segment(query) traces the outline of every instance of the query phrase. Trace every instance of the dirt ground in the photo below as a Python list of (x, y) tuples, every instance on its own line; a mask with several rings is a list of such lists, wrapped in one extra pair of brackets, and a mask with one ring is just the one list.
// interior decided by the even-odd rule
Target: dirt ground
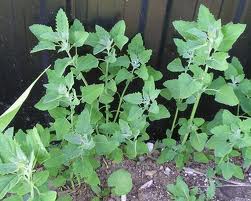
[[(133, 179), (133, 189), (126, 197), (126, 201), (167, 201), (171, 200), (169, 193), (165, 190), (167, 185), (175, 182), (177, 176), (181, 175), (190, 187), (197, 186), (203, 191), (208, 184), (206, 177), (203, 173), (208, 165), (194, 164), (196, 163), (190, 164), (185, 168), (180, 171), (178, 171), (173, 163), (167, 163), (163, 165), (159, 165), (152, 159), (146, 158), (139, 161), (126, 160), (120, 164), (114, 164), (108, 160), (106, 165), (104, 162), (103, 165), (98, 171), (102, 183), (102, 187), (106, 187), (106, 182), (109, 175), (114, 171), (121, 168), (128, 170), (131, 174)], [(217, 188), (215, 200), (220, 201), (251, 201), (251, 185), (249, 175), (247, 171), (245, 181), (232, 180), (227, 182), (221, 178), (217, 179), (222, 185)], [(91, 201), (94, 195), (88, 186), (82, 185), (76, 192), (72, 193), (75, 201)], [(105, 201), (120, 201), (121, 197), (115, 197), (111, 196), (103, 199)]]

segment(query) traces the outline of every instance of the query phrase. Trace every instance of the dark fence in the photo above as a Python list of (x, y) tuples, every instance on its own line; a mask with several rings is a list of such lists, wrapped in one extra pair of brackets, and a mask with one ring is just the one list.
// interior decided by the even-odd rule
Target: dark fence
[[(142, 32), (147, 48), (152, 48), (154, 54), (151, 63), (166, 74), (166, 64), (174, 58), (176, 54), (176, 50), (172, 38), (177, 35), (172, 25), (172, 21), (177, 19), (190, 20), (195, 19), (197, 14), (199, 5), (203, 4), (210, 8), (214, 15), (222, 19), (223, 23), (231, 21), (244, 23), (248, 25), (246, 30), (231, 53), (239, 57), (250, 78), (251, 72), (248, 66), (251, 66), (251, 0), (0, 0), (0, 62), (1, 66), (0, 81), (0, 112), (4, 111), (21, 93), (29, 84), (51, 61), (49, 54), (43, 53), (32, 55), (29, 52), (36, 42), (33, 36), (29, 31), (28, 27), (35, 23), (54, 25), (54, 18), (59, 8), (64, 8), (67, 13), (68, 17), (72, 20), (76, 18), (80, 19), (89, 31), (97, 24), (109, 28), (120, 19), (125, 19), (127, 26), (127, 35), (131, 37), (138, 32)], [(36, 87), (28, 101), (25, 105), (16, 121), (17, 127), (21, 127), (24, 123), (29, 127), (32, 122), (41, 121), (45, 121), (46, 117), (31, 107), (40, 98), (43, 92), (42, 84), (46, 78), (36, 85)]]

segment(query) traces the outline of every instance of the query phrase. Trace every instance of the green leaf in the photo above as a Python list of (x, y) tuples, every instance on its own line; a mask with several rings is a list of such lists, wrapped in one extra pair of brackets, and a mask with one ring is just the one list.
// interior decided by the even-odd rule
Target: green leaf
[(55, 201), (57, 196), (57, 192), (55, 191), (46, 191), (48, 192), (41, 193), (39, 196), (38, 200), (36, 201)]
[(33, 183), (36, 184), (34, 185), (38, 187), (44, 184), (47, 180), (49, 176), (49, 171), (45, 170), (44, 171), (36, 172), (33, 174)]
[(125, 33), (125, 31), (126, 27), (125, 22), (124, 20), (120, 20), (120, 21), (116, 23), (113, 27), (110, 32), (111, 36), (115, 38), (117, 35), (124, 35)]
[(61, 59), (57, 59), (55, 62), (54, 67), (56, 73), (61, 76), (64, 74), (66, 67), (70, 65), (71, 61), (72, 62), (70, 58), (65, 58)]
[(77, 59), (77, 62), (76, 67), (78, 71), (81, 71), (88, 72), (92, 69), (98, 67), (98, 63), (99, 63), (97, 58), (91, 54), (87, 54), (86, 56), (82, 56)]
[(6, 110), (0, 117), (0, 132), (2, 132), (9, 124), (15, 116), (18, 111), (22, 105), (23, 103), (27, 98), (31, 90), (36, 83), (40, 78), (47, 70), (50, 66), (44, 70), (36, 79), (36, 80), (31, 83), (31, 84), (17, 100), (11, 106), (11, 107)]
[(229, 85), (226, 84), (219, 88), (219, 90), (216, 94), (215, 97), (215, 101), (228, 105), (233, 106), (237, 105), (239, 102), (238, 98), (237, 97), (234, 92), (233, 88)]
[(167, 69), (171, 71), (172, 72), (184, 72), (185, 70), (185, 69), (182, 64), (181, 60), (178, 58), (176, 59), (175, 59), (170, 63), (168, 64)]
[(167, 108), (163, 105), (158, 105), (159, 109), (159, 112), (156, 114), (150, 113), (149, 116), (150, 120), (153, 121), (163, 119), (168, 118), (170, 117), (170, 113)]
[(150, 59), (152, 54), (152, 50), (143, 50), (143, 51), (139, 53), (138, 57), (141, 64), (146, 64)]
[(16, 186), (19, 181), (19, 177), (15, 175), (2, 175), (0, 178), (0, 199), (3, 199), (8, 192), (15, 186)]
[(66, 183), (66, 178), (61, 175), (57, 176), (54, 180), (53, 178), (52, 183), (53, 187), (58, 188), (64, 186)]
[(232, 47), (233, 45), (240, 36), (244, 31), (246, 27), (246, 25), (242, 24), (236, 24), (230, 23), (224, 26), (223, 26), (222, 30), (223, 36), (224, 34), (223, 40), (220, 45), (218, 49), (220, 51), (225, 51), (225, 52), (229, 51)]
[(110, 64), (109, 67), (123, 67), (128, 68), (130, 64), (130, 60), (128, 56), (126, 55), (122, 56), (117, 57), (115, 62)]
[(221, 71), (224, 71), (228, 69), (228, 65), (229, 65), (227, 61), (225, 60), (229, 57), (228, 53), (222, 52), (216, 52), (215, 54), (214, 52), (210, 60), (206, 61), (206, 63), (210, 68)]
[(184, 73), (178, 76), (180, 77), (177, 79), (165, 81), (164, 85), (171, 93), (174, 99), (185, 99), (191, 96), (200, 90), (201, 90), (202, 86), (202, 84), (194, 79), (189, 75)]
[(125, 96), (124, 95), (124, 100), (129, 103), (133, 104), (137, 104), (137, 105), (142, 103), (143, 100), (142, 95), (140, 92), (136, 92), (136, 93), (129, 94)]
[(141, 34), (137, 34), (131, 41), (129, 45), (128, 46), (128, 52), (130, 55), (130, 56), (134, 54), (138, 55), (140, 53), (145, 50), (143, 43), (143, 40)]
[(54, 43), (47, 41), (39, 41), (39, 42), (31, 51), (31, 53), (33, 53), (45, 50), (53, 50), (57, 49), (54, 47), (56, 47)]
[(174, 184), (170, 184), (167, 186), (167, 190), (175, 197), (173, 198), (184, 198), (180, 200), (184, 201), (183, 200), (183, 199), (186, 200), (190, 200), (189, 189), (187, 184), (183, 181), (181, 177), (177, 177), (175, 186)]
[(206, 192), (207, 199), (213, 199), (215, 195), (216, 188), (215, 181), (214, 181), (210, 179), (209, 181), (209, 185)]
[(209, 161), (209, 160), (205, 154), (201, 152), (196, 152), (193, 154), (193, 158), (195, 162), (204, 163), (208, 163)]
[(119, 196), (128, 194), (131, 191), (132, 187), (132, 181), (131, 174), (125, 170), (123, 169), (119, 169), (111, 174), (108, 179), (108, 186), (111, 187), (112, 187), (112, 194)]
[(191, 38), (191, 34), (188, 33), (188, 29), (189, 30), (195, 27), (196, 27), (196, 23), (195, 22), (191, 22), (179, 20), (176, 21), (175, 22), (174, 20), (173, 25), (177, 31), (178, 31), (181, 36), (187, 40), (187, 39)]
[(44, 34), (49, 33), (53, 33), (53, 31), (51, 27), (44, 25), (39, 24), (35, 24), (29, 27), (29, 28), (32, 33), (36, 36), (38, 40), (42, 40), (41, 36)]
[(212, 13), (210, 13), (209, 9), (203, 5), (201, 5), (199, 9), (198, 18), (198, 22), (197, 20), (199, 28), (203, 30), (204, 31), (208, 31), (209, 27), (213, 25), (216, 20), (215, 19)]
[(36, 128), (35, 126), (32, 130), (28, 131), (28, 133), (26, 137), (26, 141), (27, 145), (29, 148), (30, 153), (34, 152), (36, 159), (40, 164), (49, 158), (49, 154), (43, 144)]
[(96, 147), (96, 151), (98, 155), (104, 155), (109, 154), (117, 148), (119, 144), (117, 143), (119, 142), (113, 141), (111, 140), (106, 137), (107, 136), (101, 135), (96, 135), (94, 138), (94, 140), (96, 144), (95, 149)]
[(149, 76), (153, 77), (154, 81), (156, 81), (161, 80), (163, 76), (161, 72), (157, 70), (150, 66), (147, 66)]
[(124, 81), (125, 80), (131, 80), (133, 77), (132, 73), (130, 73), (127, 69), (123, 68), (119, 70), (115, 78), (115, 82), (118, 84)]
[(138, 77), (143, 79), (144, 80), (148, 80), (149, 76), (148, 71), (145, 65), (141, 65), (141, 67), (134, 72), (138, 75)]
[(79, 47), (83, 46), (89, 35), (87, 31), (86, 33), (84, 27), (82, 24), (79, 20), (75, 19), (73, 24), (70, 28), (69, 42), (75, 47)]
[(19, 169), (18, 168), (17, 164), (13, 163), (0, 163), (0, 174), (3, 175), (10, 174), (15, 172)]
[(68, 194), (64, 195), (62, 195), (57, 198), (57, 201), (72, 201), (73, 200), (71, 196)]
[(227, 162), (228, 163), (223, 162), (223, 163), (219, 165), (220, 168), (222, 172), (223, 177), (228, 180), (234, 175), (235, 169), (235, 165), (233, 163)]
[(92, 84), (94, 85), (89, 85), (81, 88), (82, 95), (82, 99), (83, 101), (89, 103), (87, 104), (91, 104), (96, 100), (97, 100), (98, 97), (103, 93), (104, 89), (104, 84)]
[(71, 130), (71, 126), (70, 122), (65, 118), (60, 118), (56, 119), (53, 125), (56, 132), (57, 141), (58, 140), (62, 140), (66, 134), (67, 135), (70, 131)]
[(190, 137), (190, 141), (192, 146), (195, 150), (199, 152), (203, 151), (204, 148), (207, 141), (207, 134), (205, 133), (200, 133), (198, 134), (193, 132)]
[(59, 10), (56, 16), (56, 29), (58, 33), (59, 33), (63, 40), (68, 40), (69, 36), (69, 26), (68, 19), (64, 11), (62, 10), (64, 9), (59, 9)]
[(78, 117), (77, 121), (76, 122), (76, 132), (81, 134), (84, 135), (89, 135), (93, 133), (93, 128), (92, 130), (91, 122), (90, 113), (87, 108), (85, 108)]

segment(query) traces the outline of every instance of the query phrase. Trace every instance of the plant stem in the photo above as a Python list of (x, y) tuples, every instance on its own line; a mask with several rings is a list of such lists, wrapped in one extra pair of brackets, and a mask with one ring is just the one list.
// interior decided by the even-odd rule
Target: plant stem
[(88, 84), (85, 78), (81, 72), (80, 75), (80, 76), (86, 87), (87, 85), (88, 87)]
[[(105, 79), (105, 92), (107, 95), (107, 91), (108, 77), (108, 70), (109, 64), (106, 60), (106, 64)], [(110, 122), (109, 121), (109, 111), (108, 104), (105, 104), (106, 112), (105, 110), (106, 116), (106, 123)]]
[[(193, 107), (189, 121), (188, 126), (189, 128), (192, 124), (195, 116), (195, 114), (197, 110), (198, 106), (202, 93), (199, 93), (193, 106)], [(182, 143), (183, 146), (185, 144), (190, 133), (191, 132), (187, 132), (184, 137)]]
[(178, 115), (179, 111), (177, 106), (176, 108), (175, 115), (173, 121), (171, 129), (171, 136), (170, 136), (171, 138), (175, 127)]
[(240, 104), (238, 104), (237, 107), (237, 116), (239, 116), (240, 110)]
[(125, 94), (126, 90), (127, 90), (130, 83), (131, 82), (127, 81), (124, 89), (120, 97), (120, 98), (117, 110), (116, 109), (116, 114), (114, 120), (114, 122), (116, 122), (120, 112), (121, 105), (123, 101), (123, 98)]

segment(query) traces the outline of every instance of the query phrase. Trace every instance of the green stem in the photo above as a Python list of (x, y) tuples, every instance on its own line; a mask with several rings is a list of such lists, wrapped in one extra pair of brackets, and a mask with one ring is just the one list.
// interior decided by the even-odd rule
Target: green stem
[[(197, 110), (198, 106), (202, 93), (199, 93), (193, 106), (193, 107), (189, 121), (188, 125), (189, 129), (192, 124)], [(183, 146), (186, 142), (190, 133), (191, 132), (187, 132), (184, 137), (182, 143)]]
[(237, 107), (237, 116), (239, 116), (240, 110), (240, 104), (238, 104)]
[(175, 115), (173, 121), (171, 129), (171, 136), (170, 136), (171, 138), (175, 127), (178, 115), (179, 111), (177, 106), (176, 108)]
[[(107, 95), (107, 91), (108, 77), (108, 70), (109, 64), (106, 60), (106, 64), (105, 79), (105, 92)], [(105, 110), (106, 116), (106, 123), (110, 122), (109, 121), (109, 110), (108, 106), (110, 105), (106, 104), (105, 103), (106, 112)]]
[(120, 98), (117, 110), (116, 109), (116, 114), (114, 120), (114, 122), (116, 122), (119, 115), (121, 106), (123, 101), (123, 98), (125, 94), (126, 90), (127, 90), (130, 83), (131, 82), (127, 81), (124, 89), (120, 97)]
[(87, 85), (88, 87), (88, 83), (82, 73), (80, 73), (80, 76), (86, 87)]

